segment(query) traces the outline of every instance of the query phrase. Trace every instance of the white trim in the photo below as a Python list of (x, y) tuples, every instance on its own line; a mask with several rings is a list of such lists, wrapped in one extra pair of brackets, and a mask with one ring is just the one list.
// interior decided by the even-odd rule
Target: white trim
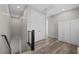
[(46, 22), (46, 38), (48, 38), (48, 18), (49, 17), (45, 16)]

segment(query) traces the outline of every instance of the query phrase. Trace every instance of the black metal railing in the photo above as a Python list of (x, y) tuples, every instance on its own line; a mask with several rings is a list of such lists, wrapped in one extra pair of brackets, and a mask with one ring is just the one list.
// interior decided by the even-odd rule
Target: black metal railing
[(10, 55), (11, 53), (11, 49), (10, 44), (8, 40), (6, 35), (2, 35), (0, 36), (4, 37), (5, 41), (6, 41), (8, 46), (10, 50)]
[(35, 48), (35, 30), (31, 30), (33, 31), (28, 31), (28, 44), (31, 48), (31, 50), (34, 50)]

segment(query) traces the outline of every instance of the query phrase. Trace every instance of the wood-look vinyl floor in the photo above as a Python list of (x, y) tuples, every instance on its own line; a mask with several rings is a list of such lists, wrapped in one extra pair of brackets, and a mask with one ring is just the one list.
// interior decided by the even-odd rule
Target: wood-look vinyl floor
[(35, 43), (35, 50), (33, 52), (32, 50), (30, 54), (76, 54), (77, 52), (77, 46), (75, 46), (73, 45), (68, 43), (62, 42), (56, 39), (49, 38), (48, 41), (44, 39), (39, 41)]

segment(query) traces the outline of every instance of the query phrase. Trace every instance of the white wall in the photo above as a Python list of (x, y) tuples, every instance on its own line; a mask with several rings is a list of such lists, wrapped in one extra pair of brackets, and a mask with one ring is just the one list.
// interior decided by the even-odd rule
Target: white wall
[(48, 32), (49, 36), (54, 37), (56, 37), (57, 39), (58, 35), (58, 29), (57, 31), (58, 27), (57, 29), (58, 25), (57, 27), (58, 23), (58, 22), (68, 20), (73, 20), (74, 18), (74, 20), (79, 18), (79, 8), (76, 8), (71, 10), (65, 11), (64, 11), (55, 15), (51, 16), (48, 20), (48, 30), (49, 34)]
[(45, 15), (41, 14), (40, 12), (33, 10), (35, 9), (30, 9), (29, 7), (29, 15), (28, 13), (29, 16), (27, 20), (27, 31), (30, 30), (35, 30), (35, 41), (42, 40), (40, 39), (45, 39), (45, 25), (46, 27), (45, 20)]
[(10, 38), (9, 25), (9, 19), (10, 21), (9, 16), (9, 11), (8, 13), (9, 9), (8, 11), (8, 5), (0, 5), (0, 53), (9, 53), (9, 49), (7, 44), (4, 38), (1, 37), (1, 34), (5, 34), (8, 38), (8, 39), (10, 43)]
[[(11, 31), (12, 32), (15, 33), (15, 36), (12, 38), (12, 42), (11, 42), (12, 49), (13, 50), (12, 53), (16, 53), (16, 52), (19, 52), (22, 53), (22, 51), (26, 51), (27, 48), (27, 37), (29, 37), (27, 36), (27, 17), (29, 16), (27, 15), (27, 9), (25, 9), (23, 16), (19, 18), (11, 18), (12, 20), (10, 22), (12, 26), (11, 27), (13, 28), (11, 30), (13, 30), (13, 31)], [(15, 36), (17, 36), (16, 38)], [(29, 12), (28, 12), (29, 13)], [(18, 33), (18, 34), (17, 34)], [(20, 35), (19, 35), (20, 34)], [(12, 35), (13, 36), (13, 35)], [(17, 38), (18, 37), (18, 38)]]
[(23, 22), (23, 40), (22, 49), (24, 52), (27, 48), (27, 41), (28, 37), (27, 28), (27, 19), (28, 15), (26, 14), (28, 14), (27, 7), (25, 10), (22, 18)]
[(27, 22), (26, 17), (27, 15), (24, 14), (23, 17), (19, 18), (11, 18), (10, 23), (10, 31), (11, 35), (10, 33), (11, 39), (11, 43), (12, 53), (14, 53), (18, 52), (22, 53), (22, 51), (26, 50), (27, 46), (27, 42), (26, 44), (27, 40), (27, 24), (26, 20)]
[[(11, 42), (12, 53), (20, 52), (22, 48), (23, 44), (21, 43), (23, 43), (23, 39), (22, 35), (23, 31), (23, 20), (20, 18), (11, 18), (10, 23), (10, 34), (11, 32), (10, 36)], [(20, 41), (21, 41), (21, 42), (20, 43)]]
[(2, 34), (5, 34), (8, 38), (10, 43), (9, 34), (10, 36), (9, 29), (9, 23), (8, 25), (9, 21), (8, 23), (9, 18), (7, 16), (3, 15), (0, 14), (0, 53), (9, 53), (9, 50), (7, 49), (9, 49), (6, 42), (4, 38), (1, 37)]
[(48, 37), (57, 38), (58, 38), (58, 27), (57, 20), (54, 20), (51, 16), (48, 20)]

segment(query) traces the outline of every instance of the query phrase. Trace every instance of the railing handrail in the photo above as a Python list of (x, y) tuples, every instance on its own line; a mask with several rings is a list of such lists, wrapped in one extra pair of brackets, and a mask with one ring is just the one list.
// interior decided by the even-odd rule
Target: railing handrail
[(10, 55), (11, 53), (11, 49), (10, 44), (8, 40), (6, 35), (2, 35), (0, 36), (4, 37), (5, 41), (6, 41), (8, 46), (10, 50)]
[[(34, 50), (35, 44), (34, 45), (35, 41), (35, 30), (31, 30), (33, 31), (28, 31), (28, 43), (31, 48), (31, 50)], [(29, 33), (31, 33), (31, 42), (29, 42), (29, 36), (30, 38)]]

